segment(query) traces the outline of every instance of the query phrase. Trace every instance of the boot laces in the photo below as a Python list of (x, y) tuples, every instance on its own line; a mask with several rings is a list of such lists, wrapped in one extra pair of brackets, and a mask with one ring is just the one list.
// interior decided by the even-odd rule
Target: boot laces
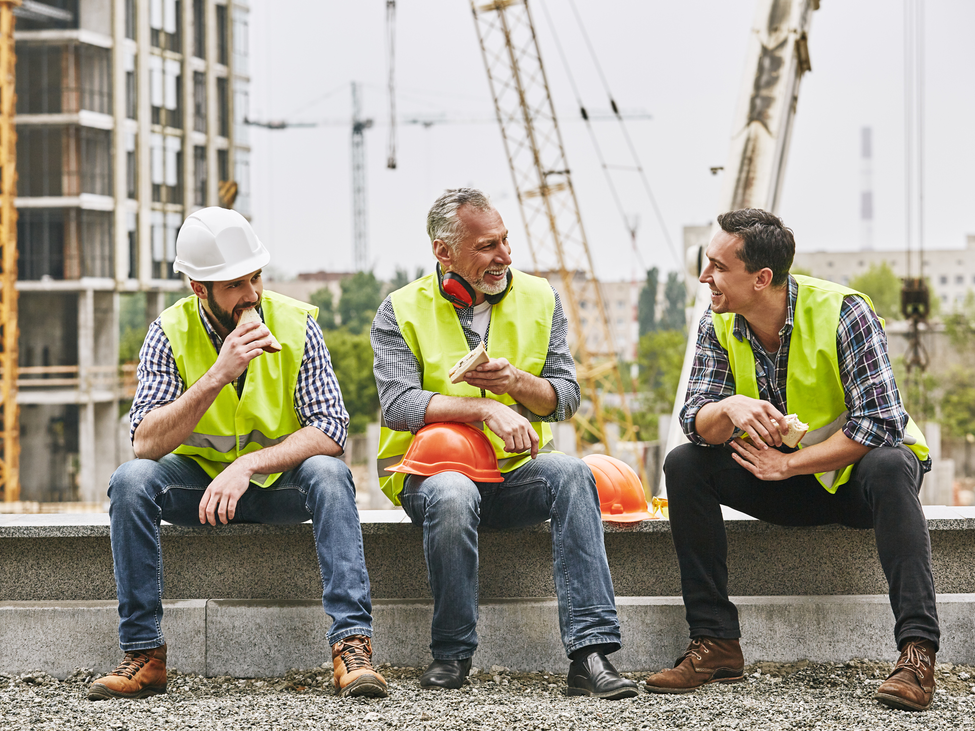
[(702, 658), (701, 652), (706, 653), (710, 652), (703, 639), (695, 638), (692, 641), (681, 657), (677, 662), (677, 666), (691, 655), (697, 660), (701, 662)]
[(903, 669), (909, 670), (915, 674), (919, 680), (923, 677), (925, 670), (925, 666), (930, 667), (931, 663), (930, 659), (917, 643), (909, 642), (905, 647), (900, 658), (895, 667), (894, 672)]
[(145, 653), (132, 651), (134, 652), (127, 652), (124, 658), (117, 668), (108, 675), (115, 675), (131, 679), (148, 662), (149, 658)]
[(345, 640), (339, 649), (339, 653), (348, 672), (363, 669), (373, 670), (371, 659), (371, 649), (366, 638), (358, 637), (354, 636)]

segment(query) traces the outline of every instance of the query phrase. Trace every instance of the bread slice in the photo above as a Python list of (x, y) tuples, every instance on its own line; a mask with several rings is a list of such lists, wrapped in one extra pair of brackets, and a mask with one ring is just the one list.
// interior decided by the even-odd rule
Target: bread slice
[(483, 342), (481, 342), (450, 369), (448, 375), (452, 384), (456, 384), (462, 381), (466, 373), (481, 365), (489, 361)]
[(796, 414), (790, 414), (785, 417), (785, 424), (788, 429), (782, 436), (782, 443), (791, 448), (796, 448), (808, 430), (808, 425), (800, 421)]
[[(262, 325), (264, 324), (256, 308), (245, 309), (241, 313), (238, 322), (238, 327), (250, 322), (256, 322)], [(271, 343), (264, 347), (264, 352), (275, 353), (279, 352), (283, 349), (280, 344), (268, 329)]]

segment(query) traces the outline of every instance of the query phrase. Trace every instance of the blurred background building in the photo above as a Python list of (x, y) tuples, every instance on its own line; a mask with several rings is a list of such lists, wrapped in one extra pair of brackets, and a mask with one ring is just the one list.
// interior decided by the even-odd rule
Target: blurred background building
[(249, 148), (245, 120), (248, 97), (247, 3), (219, 0), (27, 0), (16, 11), (18, 208), (20, 368), (18, 401), (21, 409), (21, 500), (104, 500), (107, 479), (126, 455), (127, 437), (119, 418), (135, 381), (119, 367), (119, 320), (121, 304), (128, 293), (142, 293), (148, 323), (185, 284), (172, 269), (177, 231), (185, 215), (202, 206), (233, 203), (246, 216), (249, 211)]

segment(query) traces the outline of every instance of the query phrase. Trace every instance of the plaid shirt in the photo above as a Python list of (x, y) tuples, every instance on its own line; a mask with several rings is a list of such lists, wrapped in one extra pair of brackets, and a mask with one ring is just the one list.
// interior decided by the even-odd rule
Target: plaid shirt
[[(419, 363), (403, 337), (397, 322), (391, 299), (387, 297), (379, 308), (371, 329), (371, 341), (375, 356), (374, 368), (385, 425), (390, 429), (415, 433), (425, 425), (425, 411), (435, 392), (422, 390), (422, 374)], [(581, 403), (580, 388), (576, 379), (574, 362), (567, 344), (568, 325), (558, 295), (553, 289), (555, 301), (548, 353), (540, 375), (553, 386), (557, 399), (556, 409), (548, 416), (537, 416), (526, 409), (522, 412), (529, 420), (539, 422), (557, 422), (569, 419)], [(468, 345), (472, 350), (481, 340), (480, 335), (472, 329), (473, 307), (456, 310)], [(484, 341), (486, 346), (490, 333), (490, 324)]]
[[(862, 297), (851, 296), (844, 298), (836, 334), (839, 369), (849, 418), (842, 430), (849, 439), (869, 447), (896, 446), (903, 442), (908, 416), (901, 402), (888, 355), (886, 336), (878, 317)], [(718, 342), (709, 307), (700, 321), (695, 357), (689, 379), (686, 400), (681, 413), (682, 430), (693, 443), (706, 445), (695, 429), (696, 415), (703, 406), (735, 394), (735, 383), (727, 353)], [(788, 286), (788, 303), (785, 323), (779, 333), (780, 347), (776, 353), (769, 354), (753, 334), (746, 320), (740, 315), (735, 316), (733, 334), (739, 341), (748, 340), (756, 357), (756, 373), (760, 398), (769, 402), (784, 414), (789, 413), (786, 402), (787, 369), (798, 289), (797, 281), (790, 275)]]
[[(307, 321), (305, 347), (294, 396), (294, 403), (299, 422), (302, 426), (314, 426), (344, 449), (349, 419), (321, 330), (314, 318), (308, 316)], [(140, 353), (137, 391), (130, 410), (130, 439), (134, 439), (135, 430), (148, 412), (175, 401), (185, 390), (185, 384), (179, 373), (171, 345), (161, 326), (161, 321), (158, 317), (150, 326)], [(218, 354), (223, 342), (198, 304), (201, 319)], [(247, 370), (232, 385), (242, 384)]]

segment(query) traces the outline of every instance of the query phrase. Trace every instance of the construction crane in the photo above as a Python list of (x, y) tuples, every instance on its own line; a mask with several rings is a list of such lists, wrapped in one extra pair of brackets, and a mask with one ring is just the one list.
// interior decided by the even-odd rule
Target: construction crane
[[(471, 0), (471, 7), (529, 247), (536, 273), (555, 268), (561, 279), (565, 309), (575, 337), (578, 381), (589, 404), (576, 413), (577, 440), (587, 431), (603, 444), (607, 454), (614, 452), (604, 402), (610, 393), (619, 401), (620, 438), (625, 441), (637, 438), (619, 371), (615, 340), (593, 265), (535, 32), (528, 0), (500, 0), (484, 3)], [(642, 459), (637, 461), (645, 490), (647, 483)]]
[(366, 192), (365, 145), (363, 132), (373, 126), (373, 119), (363, 119), (357, 83), (352, 81), (352, 179), (353, 201), (353, 259), (355, 271), (366, 271), (369, 267), (368, 226)]
[[(774, 212), (779, 205), (801, 76), (811, 69), (807, 40), (813, 12), (819, 8), (819, 0), (758, 0), (734, 125), (728, 164), (724, 166), (724, 183), (718, 207), (719, 212), (745, 208), (760, 208)], [(695, 351), (699, 320), (710, 299), (707, 285), (698, 285), (689, 323), (687, 345), (667, 441), (667, 452), (687, 440), (681, 429), (679, 414), (683, 405)], [(688, 250), (688, 275), (698, 278), (703, 264), (703, 249)], [(666, 489), (661, 476), (661, 488)]]
[(17, 176), (16, 165), (16, 134), (14, 123), (16, 108), (14, 30), (15, 25), (14, 8), (21, 5), (21, 0), (0, 0), (0, 267), (0, 377), (0, 476), (0, 489), (3, 501), (12, 502), (19, 499), (19, 410), (17, 399), (18, 358), (17, 265), (17, 247), (16, 234), (17, 212), (15, 206)]

